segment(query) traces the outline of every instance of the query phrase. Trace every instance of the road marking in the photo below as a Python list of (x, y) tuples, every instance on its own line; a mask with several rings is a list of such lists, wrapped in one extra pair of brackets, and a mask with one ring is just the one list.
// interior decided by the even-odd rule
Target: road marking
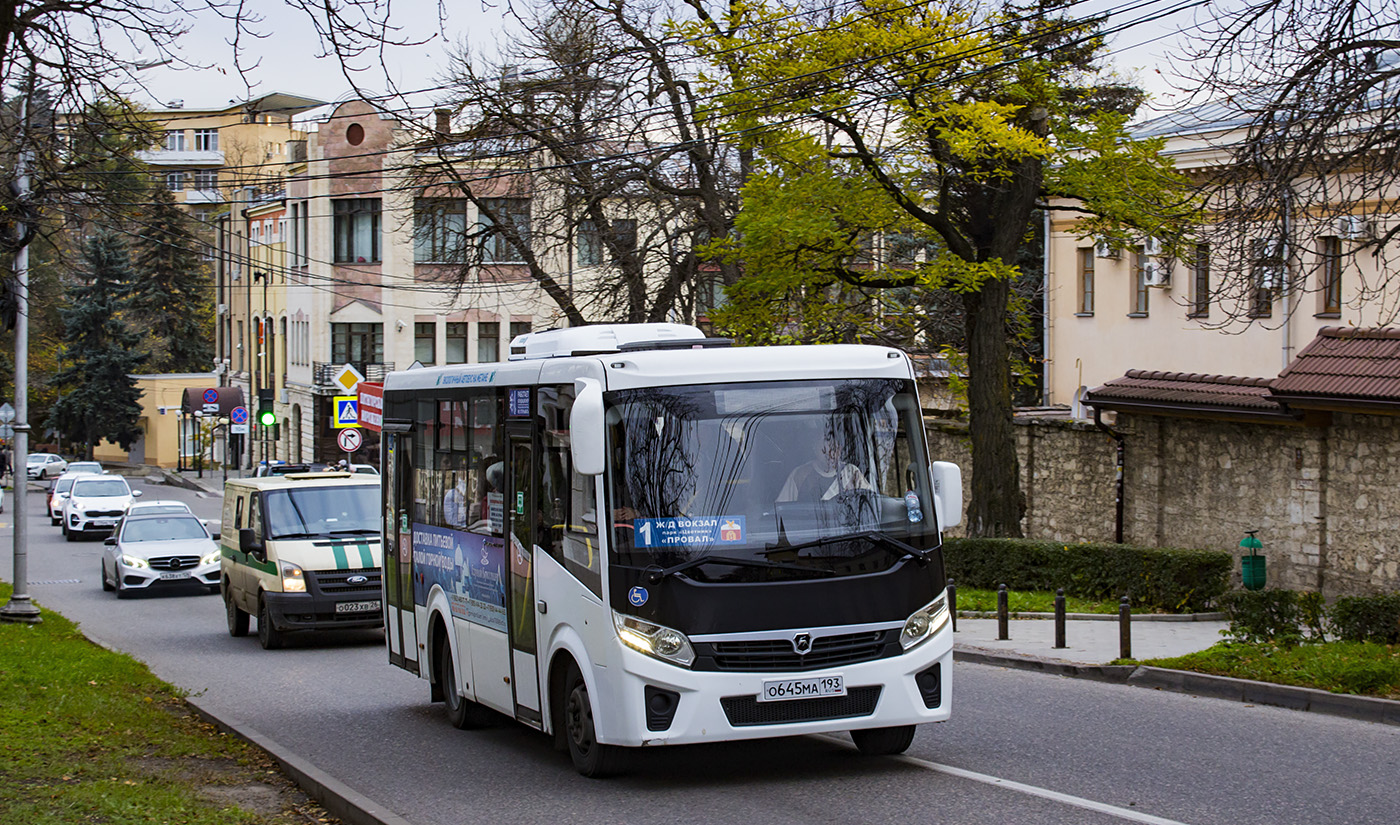
[[(899, 755), (892, 758), (927, 770), (1010, 790), (1080, 808), (1147, 825), (1186, 825), (1179, 821), (1155, 816), (1138, 811), (1067, 794), (986, 774), (929, 761), (905, 755)], [(854, 746), (836, 737), (823, 735), (822, 738), (850, 748)]]

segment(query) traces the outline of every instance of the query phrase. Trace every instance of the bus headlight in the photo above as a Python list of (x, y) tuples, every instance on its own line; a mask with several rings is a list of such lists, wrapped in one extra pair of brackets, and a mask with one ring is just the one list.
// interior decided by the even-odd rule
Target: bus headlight
[(280, 563), (282, 586), (283, 592), (306, 592), (306, 585), (303, 571), (299, 566), (292, 563), (284, 561)]
[(689, 667), (695, 658), (693, 650), (687, 637), (678, 631), (614, 611), (613, 616), (616, 632), (623, 643), (636, 650), (659, 659), (683, 666)]
[(937, 633), (949, 620), (945, 594), (940, 596), (928, 605), (913, 614), (907, 619), (900, 636), (900, 643), (904, 650), (911, 649)]

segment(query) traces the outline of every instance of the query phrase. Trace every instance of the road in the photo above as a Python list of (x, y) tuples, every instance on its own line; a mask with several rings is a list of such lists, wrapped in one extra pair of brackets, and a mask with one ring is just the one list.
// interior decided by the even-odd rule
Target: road
[[(441, 706), (429, 704), (427, 683), (387, 664), (379, 632), (344, 633), (333, 637), (292, 637), (284, 651), (262, 651), (254, 637), (229, 638), (218, 596), (163, 595), (120, 601), (99, 588), (99, 540), (68, 544), (43, 516), (43, 494), (30, 494), (30, 591), (38, 602), (79, 622), (90, 637), (145, 661), (158, 676), (201, 697), (205, 706), (229, 720), (242, 720), (379, 804), (418, 825), (473, 823), (802, 823), (936, 822), (945, 823), (1190, 823), (1197, 825), (1400, 822), (1400, 797), (1393, 788), (1400, 771), (1400, 728), (1324, 716), (971, 664), (956, 668), (953, 722), (922, 728), (906, 758), (862, 758), (844, 737), (814, 737), (650, 750), (628, 776), (602, 781), (583, 779), (542, 735), (508, 721), (482, 731), (460, 732), (447, 725)], [(147, 498), (185, 499), (202, 516), (218, 518), (219, 498), (137, 481)], [(8, 494), (0, 537), (0, 576), (11, 577), (12, 513)]]

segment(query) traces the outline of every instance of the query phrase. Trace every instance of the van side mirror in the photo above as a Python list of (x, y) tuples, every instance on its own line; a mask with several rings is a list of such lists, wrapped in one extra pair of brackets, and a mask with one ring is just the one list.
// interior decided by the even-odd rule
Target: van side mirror
[(940, 530), (960, 524), (962, 520), (963, 500), (960, 468), (955, 463), (936, 461), (930, 467), (937, 507), (938, 522)]
[(239, 542), (239, 548), (241, 552), (254, 556), (261, 557), (264, 552), (264, 547), (255, 532), (250, 528), (240, 528), (238, 532)]
[(572, 406), (570, 416), (570, 442), (573, 467), (576, 472), (591, 476), (601, 474), (605, 468), (603, 391), (599, 381), (592, 378), (580, 378), (575, 381), (577, 394)]

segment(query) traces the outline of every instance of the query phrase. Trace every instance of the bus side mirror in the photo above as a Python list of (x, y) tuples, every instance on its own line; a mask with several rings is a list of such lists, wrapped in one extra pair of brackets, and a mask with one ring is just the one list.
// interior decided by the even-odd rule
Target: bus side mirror
[(936, 461), (931, 464), (930, 469), (933, 482), (935, 499), (938, 506), (937, 516), (940, 530), (960, 524), (962, 520), (963, 499), (960, 468), (955, 463)]
[(605, 468), (603, 392), (600, 381), (590, 378), (580, 378), (576, 380), (577, 394), (572, 406), (570, 416), (570, 439), (573, 468), (578, 473), (591, 476), (601, 474)]

